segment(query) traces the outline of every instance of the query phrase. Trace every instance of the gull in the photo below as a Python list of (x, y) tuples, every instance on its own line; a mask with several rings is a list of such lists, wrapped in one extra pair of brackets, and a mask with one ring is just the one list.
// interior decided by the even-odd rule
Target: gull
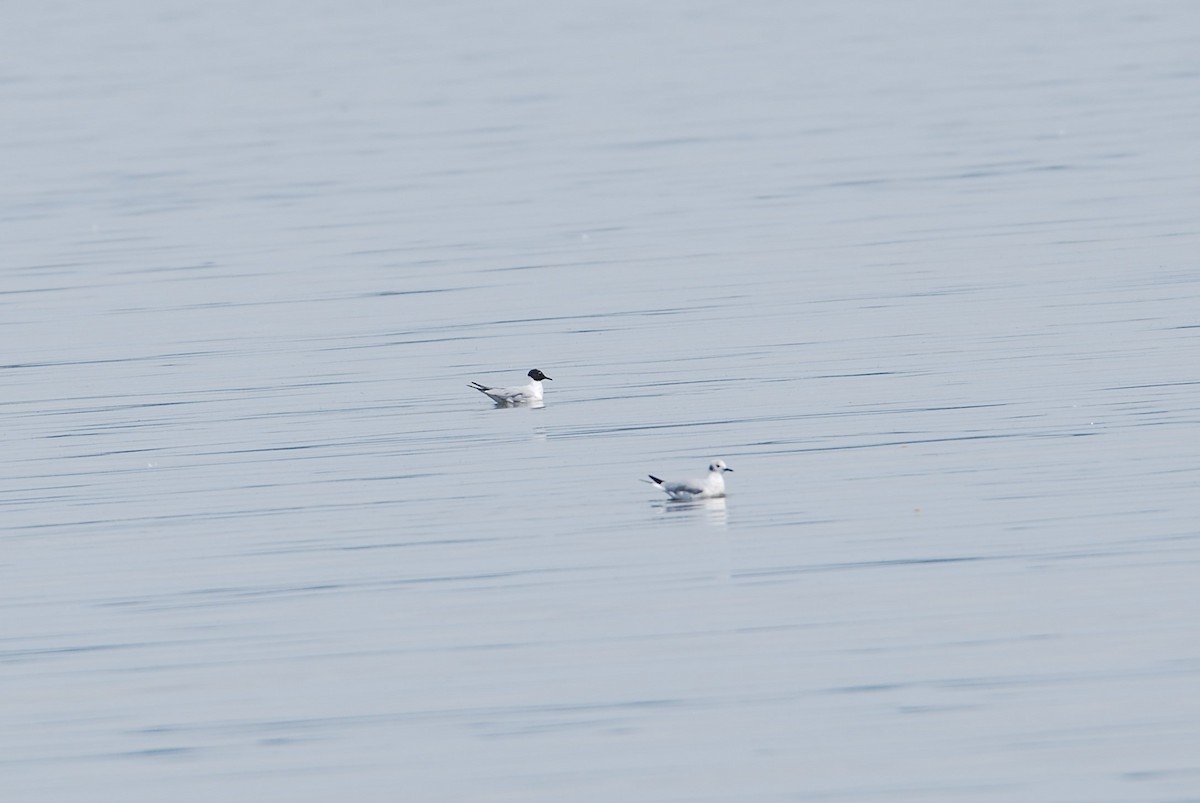
[(653, 475), (648, 475), (653, 484), (667, 493), (672, 500), (687, 501), (700, 499), (721, 498), (725, 496), (725, 488), (724, 473), (733, 471), (720, 458), (712, 462), (708, 468), (709, 473), (705, 478), (682, 481), (665, 481)]
[(477, 382), (472, 382), (468, 386), (483, 393), (493, 400), (498, 406), (515, 406), (532, 403), (540, 403), (543, 398), (542, 380), (552, 380), (540, 370), (535, 368), (529, 371), (527, 375), (531, 380), (530, 384), (523, 386), (502, 388), (485, 386)]

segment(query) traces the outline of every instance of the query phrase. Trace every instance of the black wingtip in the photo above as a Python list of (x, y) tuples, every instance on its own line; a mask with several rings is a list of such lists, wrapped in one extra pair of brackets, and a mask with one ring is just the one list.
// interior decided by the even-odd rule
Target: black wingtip
[(663, 480), (653, 475), (648, 475), (651, 480), (657, 485), (661, 485), (665, 482)]

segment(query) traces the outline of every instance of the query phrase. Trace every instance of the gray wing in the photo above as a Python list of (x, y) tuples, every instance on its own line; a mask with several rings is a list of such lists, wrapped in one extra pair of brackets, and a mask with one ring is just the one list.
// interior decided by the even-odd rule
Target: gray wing
[(694, 480), (689, 481), (665, 483), (664, 487), (667, 492), (671, 494), (685, 494), (693, 496), (701, 495), (706, 491), (705, 486)]
[(522, 387), (510, 387), (508, 388), (489, 388), (485, 393), (498, 402), (513, 404), (518, 404), (523, 402), (527, 399), (526, 388)]

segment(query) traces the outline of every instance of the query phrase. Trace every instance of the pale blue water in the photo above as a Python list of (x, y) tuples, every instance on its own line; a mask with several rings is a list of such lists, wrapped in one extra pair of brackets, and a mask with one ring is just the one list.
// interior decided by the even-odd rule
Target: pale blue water
[[(1199, 593), (1200, 267), (1195, 165), (1200, 164), (1200, 10), (1188, 3), (613, 3), (128, 3), (50, 3), (11, 8), (0, 34), (0, 194), (3, 459), (0, 464), (0, 769), (5, 801), (231, 801), (1167, 801), (1200, 800)], [(725, 504), (669, 506), (643, 475), (696, 476), (714, 456), (734, 467)], [(534, 366), (552, 375), (544, 409), (495, 410), (466, 383), (516, 384)]]

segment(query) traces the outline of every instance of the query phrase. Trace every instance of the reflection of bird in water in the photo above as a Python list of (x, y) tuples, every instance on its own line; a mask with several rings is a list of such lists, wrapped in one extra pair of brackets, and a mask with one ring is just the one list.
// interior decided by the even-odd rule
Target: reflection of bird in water
[(727, 500), (723, 497), (714, 497), (688, 502), (665, 500), (652, 503), (653, 507), (660, 509), (663, 513), (675, 515), (702, 515), (708, 524), (725, 526), (727, 519)]
[(531, 369), (527, 375), (532, 381), (526, 386), (500, 388), (496, 387), (489, 387), (477, 382), (471, 382), (468, 386), (483, 393), (493, 400), (498, 406), (516, 406), (521, 405), (540, 406), (543, 398), (543, 391), (542, 380), (552, 380), (539, 369)]
[(725, 486), (724, 473), (733, 471), (720, 458), (709, 464), (709, 473), (705, 478), (680, 481), (666, 481), (653, 475), (648, 475), (652, 483), (668, 494), (672, 500), (685, 501), (725, 497)]

